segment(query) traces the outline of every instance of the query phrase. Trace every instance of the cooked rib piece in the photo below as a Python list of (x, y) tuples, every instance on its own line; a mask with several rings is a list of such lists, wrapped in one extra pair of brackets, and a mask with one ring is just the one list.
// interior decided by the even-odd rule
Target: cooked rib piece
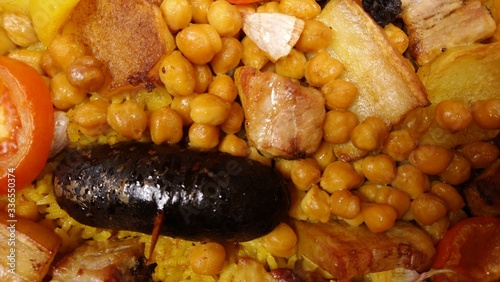
[(94, 241), (86, 242), (64, 257), (55, 265), (52, 275), (53, 282), (82, 281), (150, 281), (150, 275), (143, 275), (151, 273), (143, 273), (145, 266), (142, 261), (143, 257), (144, 246), (134, 238), (122, 240)]
[(429, 0), (407, 0), (403, 2), (403, 11), (401, 15), (409, 34), (409, 51), (419, 65), (423, 65), (433, 60), (448, 48), (467, 45), (474, 42), (478, 42), (491, 36), (496, 29), (496, 25), (490, 13), (479, 0), (466, 1), (458, 0), (445, 0), (441, 1)]
[(148, 87), (154, 87), (154, 83), (159, 81), (158, 71), (154, 68), (164, 54), (171, 52), (174, 47), (173, 39), (163, 19), (160, 8), (146, 0), (82, 0), (75, 8), (71, 18), (76, 24), (77, 32), (81, 41), (86, 44), (94, 56), (106, 66), (112, 79), (107, 90), (112, 91), (119, 87), (131, 84), (136, 85), (143, 83)]
[(484, 172), (474, 179), (471, 184), (464, 189), (465, 199), (467, 203), (467, 207), (469, 208), (471, 213), (475, 216), (500, 216), (500, 158), (484, 170)]
[(235, 73), (234, 77), (246, 118), (245, 125), (248, 141), (254, 146), (265, 156), (272, 157), (295, 158), (304, 157), (316, 151), (322, 139), (323, 133), (322, 127), (325, 115), (324, 99), (322, 93), (316, 88), (301, 86), (298, 82), (271, 72), (262, 72), (250, 67), (240, 67)]
[(323, 223), (316, 223), (294, 220), (293, 225), (298, 238), (298, 252), (329, 273), (339, 281), (348, 281), (355, 277), (370, 273), (402, 268), (423, 272), (430, 267), (435, 251), (432, 239), (422, 230), (410, 223), (399, 220), (394, 227), (384, 233), (372, 233), (363, 225), (356, 227), (337, 222)]

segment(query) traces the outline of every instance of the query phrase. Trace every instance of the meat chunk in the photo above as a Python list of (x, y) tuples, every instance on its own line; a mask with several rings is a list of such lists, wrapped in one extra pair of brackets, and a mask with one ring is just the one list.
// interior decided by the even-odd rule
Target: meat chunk
[(324, 98), (321, 92), (315, 88), (302, 86), (298, 82), (271, 72), (262, 72), (250, 67), (240, 67), (235, 73), (235, 81), (244, 111), (246, 120), (245, 125), (248, 141), (264, 155), (270, 157), (297, 158), (306, 156), (316, 151), (323, 137), (322, 127), (325, 116)]
[(445, 0), (441, 1), (429, 0), (405, 0), (403, 3), (403, 9), (401, 16), (406, 26), (409, 36), (410, 43), (409, 48), (410, 53), (414, 58), (418, 64), (423, 65), (433, 60), (444, 51), (449, 48), (468, 45), (474, 42), (478, 42), (491, 36), (496, 29), (496, 25), (490, 13), (479, 0), (468, 1), (456, 0)]
[(131, 84), (135, 86), (144, 83), (148, 88), (152, 88), (159, 79), (158, 70), (154, 68), (162, 56), (171, 52), (175, 46), (175, 42), (164, 21), (159, 7), (147, 0), (81, 0), (74, 10), (71, 19), (76, 25), (76, 30), (80, 40), (88, 47), (92, 54), (106, 66), (111, 78), (106, 91), (111, 92), (117, 88)]
[(56, 265), (53, 270), (52, 277), (54, 282), (63, 281), (150, 281), (151, 274), (145, 265), (143, 261), (144, 246), (134, 238), (122, 240), (89, 241), (81, 245), (71, 253), (62, 258)]
[(485, 169), (485, 171), (473, 180), (471, 184), (464, 189), (465, 200), (470, 211), (474, 216), (500, 216), (500, 158)]
[(384, 233), (371, 233), (364, 225), (356, 227), (336, 222), (322, 223), (313, 223), (295, 220), (293, 224), (298, 238), (298, 252), (328, 272), (339, 281), (348, 281), (355, 277), (370, 273), (402, 268), (423, 272), (430, 267), (435, 251), (432, 239), (422, 230), (408, 222), (398, 221), (394, 227)]

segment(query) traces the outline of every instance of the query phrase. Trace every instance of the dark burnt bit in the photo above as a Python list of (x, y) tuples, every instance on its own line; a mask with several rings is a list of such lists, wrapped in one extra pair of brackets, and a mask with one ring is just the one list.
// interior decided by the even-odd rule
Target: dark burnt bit
[(402, 11), (402, 5), (401, 0), (362, 0), (362, 5), (365, 11), (369, 13), (374, 20), (381, 26), (383, 27), (388, 24), (394, 21), (399, 15)]

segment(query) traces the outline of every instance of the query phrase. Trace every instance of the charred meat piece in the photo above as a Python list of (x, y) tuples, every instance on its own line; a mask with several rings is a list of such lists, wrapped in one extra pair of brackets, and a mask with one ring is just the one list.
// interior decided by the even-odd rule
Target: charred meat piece
[(402, 5), (401, 0), (363, 0), (362, 5), (365, 11), (367, 11), (376, 22), (383, 27), (388, 24), (394, 21), (398, 17), (402, 10)]
[(404, 22), (409, 35), (409, 52), (419, 65), (423, 65), (433, 60), (447, 49), (460, 46), (465, 46), (475, 42), (478, 42), (491, 36), (496, 29), (496, 25), (490, 13), (480, 1), (444, 0), (440, 1), (430, 0), (404, 0), (401, 16)]
[(195, 241), (247, 241), (264, 235), (271, 231), (287, 214), (290, 204), (287, 185), (281, 175), (272, 168), (254, 160), (214, 151), (204, 152), (168, 146), (161, 146), (150, 143), (122, 143), (113, 146), (103, 145), (76, 150), (68, 149), (62, 153), (63, 158), (54, 171), (54, 193), (59, 204), (73, 218), (83, 224), (103, 228), (152, 233), (157, 215), (162, 214), (163, 220), (159, 230), (160, 234)]
[(389, 230), (382, 233), (371, 233), (364, 225), (356, 227), (336, 222), (322, 223), (313, 223), (295, 220), (293, 224), (298, 238), (298, 253), (311, 261), (328, 272), (339, 281), (348, 281), (353, 278), (370, 273), (402, 268), (414, 270), (421, 272), (426, 270), (430, 267), (435, 251), (432, 239), (422, 230), (410, 223), (401, 221)]
[(106, 90), (111, 92), (117, 88), (131, 84), (135, 86), (143, 82), (149, 88), (154, 87), (155, 82), (159, 81), (158, 72), (154, 67), (159, 63), (159, 59), (165, 54), (173, 50), (173, 38), (164, 21), (159, 7), (146, 0), (81, 0), (74, 10), (70, 20), (76, 23), (76, 31), (81, 41), (86, 45), (93, 55), (107, 67), (111, 80)]
[(152, 269), (149, 269), (145, 264), (143, 255), (144, 247), (136, 238), (121, 240), (95, 241), (88, 241), (79, 246), (72, 252), (62, 258), (55, 266), (52, 273), (52, 281), (56, 282), (81, 281), (121, 281), (125, 282), (130, 281), (152, 281), (151, 278)]
[(241, 67), (236, 70), (234, 78), (245, 115), (245, 128), (249, 142), (254, 146), (264, 155), (270, 157), (281, 157), (290, 159), (304, 157), (316, 151), (323, 137), (323, 123), (325, 115), (324, 99), (322, 93), (315, 88), (303, 86), (289, 78), (283, 77), (271, 72), (262, 72), (250, 67)]
[(480, 175), (473, 180), (471, 184), (464, 188), (464, 193), (467, 206), (472, 214), (475, 216), (500, 216), (500, 159), (499, 159), (486, 168)]

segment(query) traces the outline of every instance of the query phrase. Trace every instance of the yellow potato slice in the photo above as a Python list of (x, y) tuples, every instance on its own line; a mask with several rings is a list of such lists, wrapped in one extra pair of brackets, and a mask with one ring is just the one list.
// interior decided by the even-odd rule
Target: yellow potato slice
[[(432, 103), (431, 109), (440, 102), (446, 100), (453, 100), (464, 101), (468, 106), (472, 106), (475, 101), (493, 98), (500, 98), (500, 42), (488, 44), (474, 44), (470, 46), (450, 49), (444, 53), (431, 63), (423, 66), (419, 69), (417, 73), (427, 90), (429, 99)], [(495, 137), (500, 131), (500, 130), (484, 130), (473, 124), (465, 130), (460, 131), (453, 134), (446, 130), (441, 129), (434, 123), (425, 135), (421, 137), (420, 142), (424, 144), (429, 143), (448, 147), (452, 147), (479, 140), (486, 140)]]

